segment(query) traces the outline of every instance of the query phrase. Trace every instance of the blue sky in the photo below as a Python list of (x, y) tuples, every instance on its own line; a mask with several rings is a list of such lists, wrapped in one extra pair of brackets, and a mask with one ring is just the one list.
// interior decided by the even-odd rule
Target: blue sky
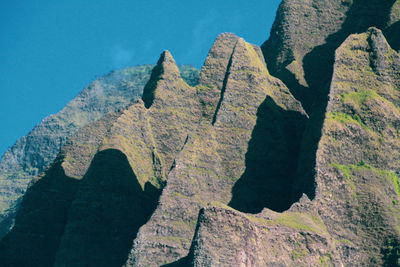
[(18, 139), (27, 133), (46, 116), (56, 113), (72, 99), (88, 84), (96, 78), (114, 69), (140, 64), (152, 64), (156, 62), (161, 52), (166, 49), (170, 51), (178, 64), (191, 64), (200, 68), (215, 38), (222, 32), (232, 32), (252, 43), (261, 45), (268, 37), (280, 0), (204, 0), (200, 1), (186, 0), (107, 0), (67, 0), (2, 0), (0, 4), (0, 139), (0, 155)]

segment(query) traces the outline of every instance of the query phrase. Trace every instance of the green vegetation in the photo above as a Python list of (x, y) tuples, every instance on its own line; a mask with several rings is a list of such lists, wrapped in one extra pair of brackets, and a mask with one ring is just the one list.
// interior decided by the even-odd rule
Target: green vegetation
[(330, 253), (328, 253), (324, 256), (320, 256), (319, 259), (320, 262), (319, 263), (321, 267), (325, 267), (332, 266), (333, 259)]
[(308, 251), (304, 249), (298, 248), (292, 251), (291, 256), (292, 260), (294, 260), (305, 257), (308, 255)]
[(341, 97), (345, 103), (352, 103), (356, 106), (365, 105), (368, 100), (368, 99), (372, 99), (383, 98), (379, 95), (378, 95), (376, 91), (372, 90), (368, 90), (363, 89), (365, 90), (360, 90), (355, 92), (345, 93), (347, 94), (342, 94)]
[(173, 192), (172, 195), (173, 196), (185, 198), (189, 198), (189, 197), (182, 194), (178, 192)]
[(342, 165), (334, 163), (330, 165), (340, 170), (344, 175), (349, 183), (349, 185), (352, 189), (354, 194), (356, 192), (357, 188), (355, 183), (354, 182), (355, 173), (359, 172), (363, 170), (367, 170), (371, 171), (375, 173), (379, 176), (391, 182), (398, 196), (400, 196), (400, 179), (398, 175), (394, 172), (385, 170), (381, 170), (374, 167), (366, 163), (362, 160), (360, 162), (355, 165), (352, 164), (348, 165)]
[(280, 225), (289, 227), (295, 229), (323, 234), (326, 232), (326, 228), (322, 221), (314, 216), (309, 215), (297, 212), (288, 212), (277, 215), (279, 216), (271, 220), (266, 220), (267, 225)]
[(350, 123), (351, 124), (357, 124), (361, 126), (362, 128), (366, 130), (369, 129), (363, 122), (360, 117), (356, 114), (352, 116), (348, 114), (340, 112), (332, 112), (327, 114), (327, 118), (340, 122), (346, 124)]
[(400, 179), (396, 173), (390, 172), (386, 172), (389, 178), (392, 182), (395, 188), (396, 192), (398, 195), (399, 197), (400, 195)]
[(347, 239), (341, 238), (343, 239), (335, 240), (335, 242), (342, 244), (351, 245), (349, 246), (354, 246), (354, 243), (351, 241)]

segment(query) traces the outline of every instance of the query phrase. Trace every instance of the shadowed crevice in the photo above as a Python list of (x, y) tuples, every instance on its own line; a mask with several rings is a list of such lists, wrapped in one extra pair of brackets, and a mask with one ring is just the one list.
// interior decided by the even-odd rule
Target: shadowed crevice
[(250, 213), (259, 213), (265, 208), (280, 212), (288, 209), (293, 203), (291, 197), (293, 181), (296, 169), (300, 142), (304, 128), (306, 117), (300, 113), (295, 111), (287, 111), (278, 106), (269, 95), (258, 109), (256, 126), (253, 130), (246, 155), (246, 168), (244, 173), (234, 186), (232, 190), (232, 197), (229, 206), (243, 212)]
[(232, 61), (235, 50), (235, 48), (237, 44), (236, 43), (233, 49), (229, 60), (226, 70), (222, 86), (220, 96), (219, 101), (216, 107), (214, 115), (213, 114), (212, 125), (214, 125), (215, 124), (219, 110), (223, 101), (226, 88), (230, 73), (230, 69), (232, 64)]
[(195, 250), (198, 245), (198, 241), (196, 237), (198, 236), (198, 232), (202, 221), (202, 217), (204, 213), (204, 208), (200, 209), (197, 221), (196, 227), (190, 248), (188, 254), (184, 257), (174, 262), (167, 264), (161, 266), (164, 267), (187, 267), (194, 266), (193, 259), (194, 261), (194, 254)]
[(396, 22), (386, 29), (383, 32), (386, 37), (388, 42), (393, 49), (397, 51), (399, 51), (400, 49), (400, 21), (399, 21), (397, 22)]
[(163, 62), (165, 58), (164, 52), (158, 61), (156, 66), (152, 70), (150, 78), (146, 84), (143, 90), (142, 99), (146, 108), (149, 109), (153, 103), (155, 91), (157, 88), (158, 81), (160, 80), (163, 73), (164, 73), (164, 69), (162, 65)]
[(68, 223), (65, 230), (56, 259), (56, 266), (122, 266), (126, 261), (134, 240), (140, 227), (147, 222), (156, 207), (161, 190), (154, 187), (151, 183), (147, 182), (143, 190), (126, 157), (121, 151), (113, 149), (107, 149), (96, 154), (87, 173), (83, 179), (70, 210)]
[(386, 239), (380, 251), (383, 256), (383, 264), (382, 266), (386, 267), (397, 266), (400, 264), (399, 259), (400, 261), (400, 245), (399, 241), (397, 237), (394, 236), (391, 238)]

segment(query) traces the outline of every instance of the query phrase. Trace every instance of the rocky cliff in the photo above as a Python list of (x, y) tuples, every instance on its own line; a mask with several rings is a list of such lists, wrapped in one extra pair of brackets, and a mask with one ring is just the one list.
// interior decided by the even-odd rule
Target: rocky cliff
[(283, 0), (269, 38), (260, 48), (232, 34), (224, 33), (216, 39), (202, 68), (197, 84), (187, 83), (168, 50), (162, 53), (143, 90), (142, 97), (88, 124), (72, 134), (51, 166), (34, 179), (23, 198), (13, 227), (0, 242), (0, 263), (6, 266), (400, 266), (400, 55), (398, 51), (398, 28), (400, 1), (338, 1), (309, 1)]

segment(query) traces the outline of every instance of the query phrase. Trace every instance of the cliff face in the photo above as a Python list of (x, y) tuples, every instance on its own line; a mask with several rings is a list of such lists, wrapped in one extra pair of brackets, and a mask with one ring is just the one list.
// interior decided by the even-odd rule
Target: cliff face
[(398, 39), (399, 1), (308, 1), (284, 0), (280, 6), (270, 39), (260, 48), (232, 34), (222, 33), (214, 43), (200, 73), (198, 85), (184, 81), (185, 71), (180, 71), (170, 53), (166, 50), (150, 73), (141, 98), (82, 127), (70, 137), (55, 160), (45, 172), (35, 178), (21, 202), (14, 227), (0, 242), (0, 263), (5, 266), (366, 266), (396, 266), (400, 264), (400, 151), (400, 56), (397, 51)]
[[(329, 102), (317, 153), (316, 180), (318, 185), (316, 201), (329, 232), (339, 240), (343, 239), (350, 240), (351, 244), (341, 244), (343, 262), (349, 264), (355, 260), (368, 263), (393, 265), (394, 250), (398, 250), (399, 234), (399, 183), (398, 170), (399, 144), (398, 140), (399, 118), (399, 99), (400, 55), (391, 49), (381, 31), (371, 27), (366, 33), (352, 35), (337, 49)], [(390, 245), (393, 251), (386, 251)]]
[(303, 1), (290, 0), (282, 2), (278, 10), (277, 17), (271, 30), (271, 37), (262, 46), (263, 53), (266, 59), (269, 71), (285, 83), (296, 99), (300, 100), (310, 117), (306, 127), (301, 146), (292, 198), (292, 201), (297, 201), (304, 191), (311, 200), (315, 197), (315, 170), (317, 150), (317, 145), (321, 137), (321, 131), (325, 116), (335, 60), (335, 50), (352, 34), (365, 32), (368, 28), (373, 26), (382, 29), (383, 33), (394, 49), (399, 49), (396, 42), (398, 36), (396, 29), (400, 17), (399, 8), (399, 1), (390, 0), (380, 1), (371, 0), (367, 1)]
[(390, 47), (381, 31), (375, 28), (371, 28), (364, 33), (352, 35), (337, 49), (327, 111), (324, 119), (321, 137), (316, 154), (316, 192), (312, 202), (305, 196), (288, 210), (280, 214), (265, 209), (254, 217), (247, 214), (242, 214), (220, 204), (212, 203), (200, 212), (193, 241), (188, 256), (175, 264), (179, 266), (190, 263), (195, 266), (215, 266), (221, 264), (228, 266), (327, 266), (362, 266), (366, 265), (387, 266), (399, 266), (399, 190), (398, 161), (399, 149), (398, 145), (399, 93), (400, 55)]

